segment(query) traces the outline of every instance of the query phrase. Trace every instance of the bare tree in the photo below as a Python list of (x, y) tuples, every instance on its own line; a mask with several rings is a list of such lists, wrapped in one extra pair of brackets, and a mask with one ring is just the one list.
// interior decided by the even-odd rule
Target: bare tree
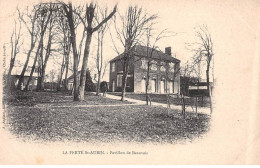
[(67, 19), (69, 25), (70, 35), (70, 42), (72, 47), (73, 57), (73, 74), (74, 78), (73, 89), (73, 93), (74, 101), (78, 101), (80, 100), (78, 79), (78, 73), (79, 57), (77, 47), (76, 34), (76, 30), (77, 24), (74, 18), (75, 18), (74, 13), (75, 9), (74, 11), (73, 9), (71, 1), (68, 5), (64, 3), (61, 3), (63, 7), (64, 13), (66, 14), (64, 14)]
[[(157, 53), (154, 53), (158, 47), (156, 45), (160, 40), (164, 38), (169, 36), (167, 32), (167, 29), (162, 30), (155, 38), (154, 38), (153, 33), (154, 34), (156, 33), (152, 32), (153, 30), (153, 25), (156, 23), (152, 22), (146, 29), (146, 40), (147, 38), (146, 47), (147, 51), (146, 52), (146, 59), (144, 60), (144, 64), (146, 64), (146, 81), (145, 86), (146, 100), (146, 104), (148, 105), (150, 100), (150, 104), (151, 102), (151, 100), (149, 96), (148, 91), (150, 80), (150, 74), (151, 68), (153, 65), (156, 66), (164, 66), (157, 62), (155, 63), (154, 64), (155, 54)], [(168, 71), (167, 69), (166, 74)], [(153, 41), (153, 37), (154, 39)]]
[(51, 92), (53, 89), (53, 83), (55, 78), (56, 72), (53, 68), (50, 72), (50, 75), (49, 75), (51, 83)]
[[(36, 53), (35, 55), (33, 64), (28, 81), (26, 85), (25, 90), (28, 90), (30, 82), (32, 78), (33, 74), (35, 71), (36, 63), (39, 58), (38, 55), (42, 56), (43, 46), (43, 42), (45, 33), (52, 14), (52, 10), (50, 10), (50, 6), (42, 5), (43, 4), (38, 4), (37, 6), (38, 10), (37, 11), (37, 15), (38, 17), (37, 22), (39, 26), (40, 32), (40, 38)], [(38, 81), (39, 83), (39, 78)]]
[(122, 27), (118, 29), (117, 23), (115, 23), (115, 28), (117, 36), (124, 48), (123, 59), (122, 57), (123, 65), (122, 90), (121, 101), (124, 101), (126, 89), (127, 77), (129, 69), (130, 60), (133, 59), (133, 52), (132, 50), (136, 44), (140, 42), (141, 41), (139, 41), (145, 31), (145, 26), (146, 26), (153, 20), (157, 18), (157, 15), (148, 15), (140, 6), (140, 8), (136, 6), (130, 6), (127, 11), (125, 16), (120, 16), (120, 19), (122, 23)]
[(51, 54), (52, 50), (53, 38), (55, 34), (55, 30), (54, 32), (53, 30), (55, 26), (56, 20), (58, 19), (54, 10), (55, 4), (50, 4), (49, 7), (49, 14), (50, 18), (48, 22), (45, 23), (48, 25), (48, 36), (47, 45), (45, 51), (45, 57), (43, 53), (44, 45), (42, 42), (41, 47), (41, 51), (39, 56), (40, 56), (38, 60), (39, 68), (39, 79), (37, 85), (37, 90), (44, 90), (44, 83), (47, 64)]
[(10, 76), (15, 63), (16, 57), (20, 50), (20, 46), (23, 44), (19, 44), (20, 39), (21, 35), (21, 21), (19, 18), (19, 26), (17, 30), (17, 23), (18, 22), (14, 21), (15, 22), (15, 26), (12, 34), (10, 42), (11, 46), (11, 53), (10, 64), (8, 74), (8, 76)]
[(192, 71), (188, 63), (188, 60), (184, 66), (183, 65), (182, 71), (182, 75), (183, 79), (182, 84), (183, 85), (181, 89), (180, 96), (181, 96), (182, 112), (183, 117), (185, 118), (186, 114), (186, 106), (185, 97), (187, 93), (186, 92), (186, 88), (187, 90), (186, 86), (188, 86), (190, 82), (190, 75)]
[(211, 97), (210, 78), (210, 74), (211, 62), (214, 55), (213, 48), (213, 43), (211, 37), (211, 35), (208, 30), (207, 26), (204, 25), (200, 27), (199, 28), (196, 32), (196, 36), (197, 36), (199, 40), (200, 41), (195, 44), (197, 44), (197, 48), (195, 49), (196, 59), (199, 63), (204, 60), (205, 60), (206, 64), (206, 71), (207, 89), (209, 94), (210, 104), (210, 109), (212, 114), (212, 106)]
[(7, 85), (9, 89), (14, 89), (15, 87), (11, 81), (12, 78), (11, 77), (12, 70), (15, 64), (16, 57), (19, 52), (20, 52), (20, 48), (23, 43), (20, 43), (21, 31), (21, 21), (19, 18), (19, 26), (17, 29), (17, 23), (15, 19), (14, 22), (14, 29), (12, 33), (11, 40), (10, 38), (11, 51), (11, 55), (9, 67), (6, 84), (7, 84), (6, 87)]
[[(18, 90), (21, 90), (21, 86), (23, 82), (24, 78), (24, 75), (26, 71), (29, 61), (31, 54), (35, 46), (36, 40), (37, 42), (38, 34), (39, 30), (37, 29), (36, 24), (37, 19), (38, 15), (38, 9), (35, 5), (32, 11), (33, 12), (29, 12), (29, 8), (27, 6), (27, 9), (25, 13), (21, 13), (19, 9), (17, 9), (19, 15), (19, 19), (23, 22), (28, 31), (30, 35), (30, 47), (28, 51), (26, 60), (21, 73), (19, 79), (17, 87)], [(23, 16), (26, 15), (26, 18)]]
[(62, 78), (65, 71), (64, 84), (65, 90), (67, 90), (67, 78), (69, 67), (69, 56), (71, 47), (70, 42), (70, 35), (69, 26), (67, 20), (62, 17), (62, 18), (58, 20), (58, 24), (57, 31), (59, 32), (60, 36), (60, 38), (58, 38), (58, 42), (60, 49), (59, 51), (63, 56), (60, 71), (59, 79), (58, 84), (58, 90), (60, 90), (60, 86), (62, 82)]
[[(60, 90), (60, 86), (62, 81), (64, 72), (65, 72), (64, 83), (65, 90), (69, 89), (68, 88), (68, 81), (67, 83), (68, 74), (69, 70), (73, 71), (73, 64), (72, 66), (70, 61), (71, 43), (71, 32), (69, 22), (67, 18), (66, 11), (65, 13), (64, 8), (61, 12), (59, 19), (56, 20), (57, 24), (55, 30), (57, 33), (56, 40), (58, 44), (58, 48), (57, 50), (59, 54), (63, 55), (62, 61), (60, 65), (61, 65), (59, 78), (58, 83), (58, 90)], [(72, 16), (74, 27), (75, 32), (75, 36), (77, 36), (77, 30), (76, 30), (80, 23), (80, 19), (79, 19), (78, 15), (74, 14), (75, 13), (82, 13), (82, 7), (74, 7), (72, 11)], [(81, 51), (82, 45), (86, 35), (85, 34), (85, 28), (82, 32), (82, 36), (80, 42), (80, 44), (78, 48), (77, 53), (78, 65), (80, 61)], [(70, 7), (66, 4), (61, 3), (63, 8), (64, 6), (68, 8)], [(73, 94), (74, 90), (73, 88), (71, 94)]]
[(85, 88), (86, 78), (87, 65), (89, 56), (91, 40), (92, 40), (92, 36), (94, 32), (99, 30), (102, 26), (104, 24), (116, 13), (117, 7), (118, 6), (115, 6), (112, 12), (105, 18), (95, 27), (93, 27), (93, 20), (95, 15), (95, 11), (96, 5), (95, 5), (92, 3), (88, 4), (90, 5), (86, 5), (86, 10), (85, 19), (84, 19), (79, 15), (80, 18), (83, 24), (86, 31), (87, 36), (85, 42), (84, 55), (81, 69), (80, 80), (79, 91), (79, 95), (78, 100), (84, 100), (84, 92)]
[[(103, 24), (98, 31), (97, 44), (98, 42), (97, 47), (96, 64), (97, 74), (97, 78), (96, 95), (99, 95), (100, 91), (100, 86), (101, 78), (103, 78), (106, 68), (108, 64), (104, 62), (103, 53), (103, 47), (104, 37), (107, 30), (108, 24)], [(104, 20), (107, 16), (107, 8), (103, 11), (99, 8), (98, 12), (99, 12), (100, 15), (102, 20)], [(97, 23), (100, 23), (98, 16), (98, 15), (94, 18), (96, 18)], [(103, 74), (102, 72), (103, 70)]]

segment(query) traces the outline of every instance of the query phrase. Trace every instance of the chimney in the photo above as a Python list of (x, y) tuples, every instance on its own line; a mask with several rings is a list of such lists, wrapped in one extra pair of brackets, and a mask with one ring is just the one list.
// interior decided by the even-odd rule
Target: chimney
[(171, 51), (171, 47), (166, 47), (165, 50), (165, 54), (172, 55)]

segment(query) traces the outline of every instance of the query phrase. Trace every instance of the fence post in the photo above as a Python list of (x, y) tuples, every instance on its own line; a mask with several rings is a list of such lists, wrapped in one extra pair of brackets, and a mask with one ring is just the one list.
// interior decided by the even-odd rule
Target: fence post
[(196, 116), (198, 116), (197, 110), (198, 102), (198, 97), (196, 95)]

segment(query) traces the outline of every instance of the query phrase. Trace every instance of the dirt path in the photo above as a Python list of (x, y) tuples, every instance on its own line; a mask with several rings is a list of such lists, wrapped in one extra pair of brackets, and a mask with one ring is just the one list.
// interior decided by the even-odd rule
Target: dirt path
[[(133, 103), (140, 105), (146, 105), (146, 101), (138, 100), (129, 98), (125, 98), (125, 100), (126, 100)], [(198, 107), (198, 113), (210, 114), (210, 109), (205, 107), (206, 108), (200, 107)], [(107, 96), (105, 97), (117, 100), (120, 100), (121, 98), (120, 96), (110, 95), (112, 94), (107, 94)], [(161, 106), (167, 108), (167, 104), (155, 102), (152, 102), (151, 105), (154, 106)], [(171, 104), (170, 107), (171, 109), (175, 109), (182, 110), (182, 109), (181, 105), (177, 105)], [(193, 107), (187, 105), (186, 107), (186, 111), (189, 112), (195, 112), (195, 107), (191, 108)]]
[[(52, 108), (72, 108), (97, 107), (114, 107), (127, 106), (131, 106), (146, 105), (146, 101), (138, 100), (137, 99), (125, 98), (125, 101), (131, 102), (133, 104), (124, 104), (120, 103), (112, 104), (90, 104), (72, 105), (60, 105), (45, 103), (47, 104), (37, 104), (34, 106), (16, 106), (16, 108), (47, 108), (45, 109)], [(198, 107), (198, 113), (210, 114), (210, 109), (208, 108)], [(107, 95), (106, 93), (106, 98), (120, 101), (121, 97), (120, 96), (116, 96), (108, 93)], [(167, 108), (167, 104), (155, 102), (152, 102), (151, 106), (161, 106), (165, 108)], [(177, 105), (171, 104), (170, 107), (172, 109), (182, 110), (182, 109), (181, 105)], [(186, 106), (186, 111), (189, 112), (195, 112), (195, 107), (192, 108), (191, 106)]]

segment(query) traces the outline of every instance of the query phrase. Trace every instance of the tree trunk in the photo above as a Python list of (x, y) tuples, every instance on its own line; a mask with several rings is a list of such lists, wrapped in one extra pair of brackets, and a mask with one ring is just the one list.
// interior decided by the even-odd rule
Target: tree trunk
[(36, 63), (38, 56), (38, 52), (39, 48), (38, 46), (37, 52), (35, 56), (34, 61), (30, 74), (28, 81), (25, 88), (25, 91), (27, 91), (31, 80), (34, 72), (35, 70)]
[(129, 58), (128, 60), (129, 56), (129, 54), (127, 51), (125, 52), (126, 56), (124, 56), (124, 65), (123, 69), (122, 84), (122, 90), (121, 101), (124, 101), (125, 97), (126, 88), (127, 82), (127, 78), (129, 66)]
[(68, 68), (69, 64), (69, 57), (70, 49), (71, 49), (69, 44), (68, 49), (65, 56), (66, 56), (65, 59), (65, 74), (64, 85), (66, 92), (68, 89), (68, 83), (67, 79), (69, 67)]
[[(35, 56), (34, 62), (32, 68), (29, 79), (28, 80), (27, 84), (25, 88), (25, 90), (28, 90), (29, 84), (32, 78), (33, 73), (35, 69), (37, 60), (38, 60), (38, 56), (41, 49), (41, 53), (43, 49), (43, 36), (41, 36), (40, 41), (38, 45), (37, 50)], [(39, 78), (37, 83), (38, 85), (39, 80)]]
[(71, 43), (73, 51), (73, 56), (74, 60), (73, 64), (74, 78), (73, 90), (74, 94), (74, 101), (78, 101), (80, 100), (79, 96), (78, 83), (78, 77), (77, 79), (78, 73), (78, 58), (76, 41), (75, 26), (74, 28), (73, 13), (72, 5), (73, 4), (69, 3), (69, 12), (66, 5), (64, 4), (63, 3), (63, 8), (66, 13), (68, 19), (71, 35)]
[(123, 68), (122, 85), (122, 90), (121, 101), (124, 101), (125, 97), (126, 88), (127, 82), (127, 78), (129, 66), (130, 50), (129, 46), (131, 46), (127, 43), (127, 39), (125, 43), (126, 45), (124, 53), (124, 57)]
[(198, 105), (198, 97), (196, 95), (196, 105), (195, 103), (196, 107), (196, 116), (198, 117), (197, 109)]
[[(97, 56), (97, 60), (96, 62), (98, 74), (98, 80), (96, 88), (96, 95), (98, 96), (100, 92), (100, 83), (101, 71), (102, 67), (100, 67), (100, 59), (101, 61), (101, 66), (102, 64), (102, 60), (103, 62), (102, 55), (102, 49), (101, 52), (100, 51), (100, 47), (102, 48), (102, 41), (100, 41), (100, 32), (98, 32), (98, 41)], [(103, 40), (102, 37), (101, 39)]]
[[(11, 56), (9, 69), (8, 73), (7, 84), (9, 84), (9, 78), (11, 74), (11, 72), (13, 68), (16, 56), (16, 49), (14, 49), (13, 42), (13, 35), (12, 33), (11, 40)], [(15, 43), (16, 45), (16, 42)]]
[[(75, 101), (79, 101), (80, 100), (79, 96), (78, 87), (79, 89), (78, 80), (78, 58), (76, 46), (76, 42), (74, 38), (70, 41), (72, 41), (72, 45), (74, 58), (73, 68), (74, 74), (73, 92), (74, 98), (73, 100)], [(75, 37), (75, 32), (74, 34), (71, 35)]]
[(63, 59), (60, 72), (60, 76), (59, 81), (57, 86), (57, 90), (60, 91), (61, 89), (60, 85), (61, 85), (63, 73), (64, 71), (65, 65), (64, 61), (65, 63), (65, 56), (64, 54)]
[(32, 50), (33, 50), (34, 46), (35, 45), (31, 46), (30, 50), (28, 52), (26, 60), (22, 71), (20, 75), (17, 87), (18, 90), (21, 90), (21, 86), (23, 82), (24, 78), (24, 75), (26, 71), (28, 65)]
[(98, 96), (100, 92), (100, 85), (101, 75), (101, 71), (98, 71), (98, 76), (97, 89), (96, 95)]
[(65, 89), (67, 92), (68, 88), (68, 83), (67, 79), (68, 73), (68, 63), (66, 63), (66, 67), (65, 76), (64, 83)]
[(42, 75), (40, 79), (41, 79), (40, 82), (40, 87), (39, 85), (40, 89), (38, 90), (44, 90), (44, 86), (45, 76), (46, 70), (45, 69), (47, 68), (43, 68), (42, 71)]
[(8, 76), (10, 76), (13, 68), (14, 67), (15, 57), (13, 58), (11, 58), (10, 63), (10, 67), (8, 72)]
[(90, 46), (92, 37), (92, 30), (88, 30), (87, 32), (87, 36), (85, 44), (84, 54), (82, 66), (81, 71), (80, 81), (79, 92), (79, 101), (84, 100), (84, 95), (85, 87), (86, 77), (87, 65), (89, 56), (90, 48), (89, 50)]
[(124, 101), (125, 97), (126, 87), (127, 82), (127, 78), (128, 70), (123, 74), (122, 83), (122, 90), (121, 101)]
[(210, 64), (208, 63), (206, 72), (207, 82), (207, 88), (209, 96), (208, 94), (209, 98), (210, 106), (210, 114), (212, 114), (212, 106), (211, 91), (209, 79), (209, 72)]
[(9, 87), (8, 88), (8, 89), (12, 89), (11, 90), (15, 88), (15, 86), (13, 86), (11, 75), (12, 70), (14, 66), (15, 58), (16, 57), (12, 58), (11, 58), (10, 62), (10, 66), (8, 74), (6, 84), (5, 82), (5, 86)]
[(149, 60), (147, 67), (148, 65), (147, 73), (146, 86), (145, 90), (146, 88), (146, 104), (149, 105), (149, 100), (148, 89), (149, 85), (150, 75), (149, 76), (150, 72), (150, 62)]
[(207, 80), (206, 78), (207, 82), (207, 88), (209, 94), (210, 89), (209, 76), (209, 67), (207, 65), (206, 76)]
[[(50, 54), (51, 47), (52, 41), (51, 31), (49, 35), (48, 43), (46, 51), (45, 58), (44, 62), (42, 64), (41, 74), (41, 78), (38, 90), (44, 90), (44, 85), (45, 75), (47, 64)], [(43, 61), (43, 57), (42, 56), (42, 61)], [(42, 46), (43, 48), (43, 45)]]
[(182, 114), (185, 119), (186, 108), (185, 105), (185, 97), (182, 93)]

